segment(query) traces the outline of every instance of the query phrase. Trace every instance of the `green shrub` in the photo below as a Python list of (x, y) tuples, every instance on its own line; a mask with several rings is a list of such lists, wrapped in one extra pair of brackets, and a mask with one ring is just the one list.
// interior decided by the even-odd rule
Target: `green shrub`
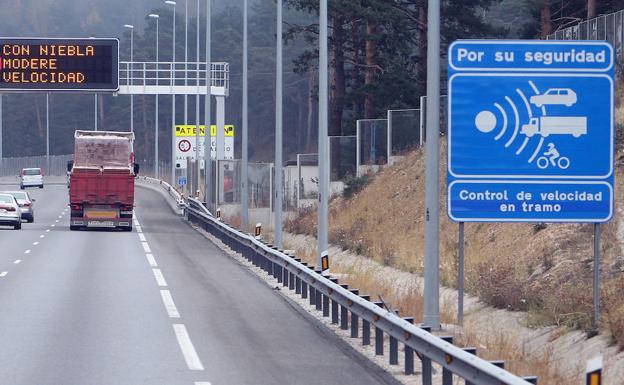
[(345, 181), (345, 188), (343, 192), (343, 197), (347, 199), (351, 198), (359, 192), (363, 190), (366, 186), (370, 184), (374, 178), (372, 174), (366, 174), (360, 177), (348, 177)]

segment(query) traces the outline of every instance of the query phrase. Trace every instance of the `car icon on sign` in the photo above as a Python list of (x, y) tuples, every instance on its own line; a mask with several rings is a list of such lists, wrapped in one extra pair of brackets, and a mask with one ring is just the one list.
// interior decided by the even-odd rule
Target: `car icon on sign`
[(577, 96), (575, 92), (571, 89), (567, 88), (552, 88), (547, 90), (544, 94), (531, 96), (530, 102), (538, 107), (541, 107), (545, 105), (564, 105), (569, 107), (577, 102)]

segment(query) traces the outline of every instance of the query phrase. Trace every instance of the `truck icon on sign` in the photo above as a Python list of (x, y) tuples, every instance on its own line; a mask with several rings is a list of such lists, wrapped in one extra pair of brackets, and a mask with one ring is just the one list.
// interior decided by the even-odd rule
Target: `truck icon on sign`
[(530, 138), (537, 134), (538, 134), (545, 138), (551, 135), (571, 135), (576, 138), (581, 136), (587, 134), (587, 117), (567, 117), (545, 116), (543, 117), (535, 117), (531, 118), (528, 124), (523, 124), (520, 132)]
[(577, 101), (577, 95), (572, 89), (566, 88), (552, 88), (547, 90), (544, 94), (531, 96), (530, 101), (533, 104), (538, 107), (541, 107), (547, 105), (564, 105), (568, 107), (574, 105)]

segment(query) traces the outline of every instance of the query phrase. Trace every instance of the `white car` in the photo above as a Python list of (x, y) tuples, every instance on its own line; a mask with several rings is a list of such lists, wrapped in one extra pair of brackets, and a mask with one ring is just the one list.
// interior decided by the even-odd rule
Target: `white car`
[(43, 179), (43, 173), (41, 168), (23, 168), (20, 174), (20, 189), (24, 189), (27, 187), (36, 187), (43, 188), (44, 184)]
[(21, 229), (22, 225), (22, 216), (21, 211), (19, 205), (16, 200), (12, 195), (2, 193), (0, 196), (0, 225), (7, 226), (13, 226), (14, 229), (17, 230)]
[(577, 97), (576, 93), (572, 90), (568, 88), (552, 88), (547, 90), (544, 94), (531, 96), (530, 101), (533, 104), (538, 107), (541, 107), (545, 105), (564, 105), (569, 107), (577, 102)]

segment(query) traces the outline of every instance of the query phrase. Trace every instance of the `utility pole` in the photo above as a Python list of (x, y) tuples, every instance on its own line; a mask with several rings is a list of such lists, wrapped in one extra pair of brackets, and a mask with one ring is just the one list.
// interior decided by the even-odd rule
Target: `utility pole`
[[(154, 169), (154, 177), (158, 179), (159, 177), (159, 132), (158, 128), (159, 122), (159, 96), (156, 92), (155, 99), (155, 120), (154, 131), (155, 141), (154, 145), (155, 150)], [(156, 65), (155, 69), (156, 73), (156, 85), (159, 85), (159, 15), (155, 14), (150, 14), (149, 17), (156, 20)]]
[[(171, 118), (172, 122), (171, 139), (171, 165), (170, 169), (171, 175), (170, 182), (173, 187), (176, 183), (175, 173), (176, 169), (175, 159), (176, 151), (176, 137), (175, 133), (176, 129), (176, 113), (175, 94), (172, 94), (172, 111)], [(176, 1), (168, 0), (164, 2), (173, 7), (172, 36), (172, 54), (171, 77), (171, 87), (175, 85), (176, 68), (175, 70), (176, 55)]]
[(243, 61), (242, 108), (242, 150), (241, 173), (241, 187), (240, 185), (242, 210), (241, 215), (241, 226), (244, 232), (249, 231), (248, 204), (248, 117), (248, 0), (244, 0), (244, 5), (243, 16), (244, 20), (243, 25)]
[(283, 189), (282, 172), (283, 163), (282, 156), (282, 135), (283, 115), (282, 106), (283, 98), (282, 91), (283, 75), (282, 32), (282, 0), (277, 0), (277, 25), (276, 70), (276, 118), (275, 141), (275, 209), (275, 244), (279, 249), (283, 249), (282, 232)]
[(317, 249), (317, 266), (322, 267), (322, 256), (326, 254), (328, 249), (328, 217), (329, 183), (329, 158), (327, 152), (328, 116), (328, 19), (327, 0), (320, 0), (319, 48), (319, 121), (318, 144), (318, 159), (319, 177), (317, 238), (318, 242)]
[(49, 110), (49, 106), (50, 94), (46, 92), (46, 171), (45, 171), (47, 175), (50, 175), (50, 127)]
[[(210, 183), (209, 170), (211, 151), (211, 139), (210, 135), (211, 129), (211, 83), (212, 79), (211, 70), (212, 66), (211, 61), (211, 0), (207, 0), (206, 21), (206, 85), (207, 89), (205, 99), (205, 123), (206, 127), (205, 134), (204, 159), (205, 178), (204, 182), (206, 204), (209, 206), (209, 199)], [(215, 204), (215, 213), (216, 211), (216, 202)], [(217, 174), (217, 181), (218, 179), (218, 172)]]
[(435, 330), (440, 328), (439, 300), (439, 206), (440, 202), (439, 179), (439, 143), (440, 83), (440, 0), (428, 0), (428, 24), (427, 80), (426, 129), (426, 157), (425, 202), (425, 242), (424, 287), (424, 316), (423, 320), (424, 326), (430, 327)]

